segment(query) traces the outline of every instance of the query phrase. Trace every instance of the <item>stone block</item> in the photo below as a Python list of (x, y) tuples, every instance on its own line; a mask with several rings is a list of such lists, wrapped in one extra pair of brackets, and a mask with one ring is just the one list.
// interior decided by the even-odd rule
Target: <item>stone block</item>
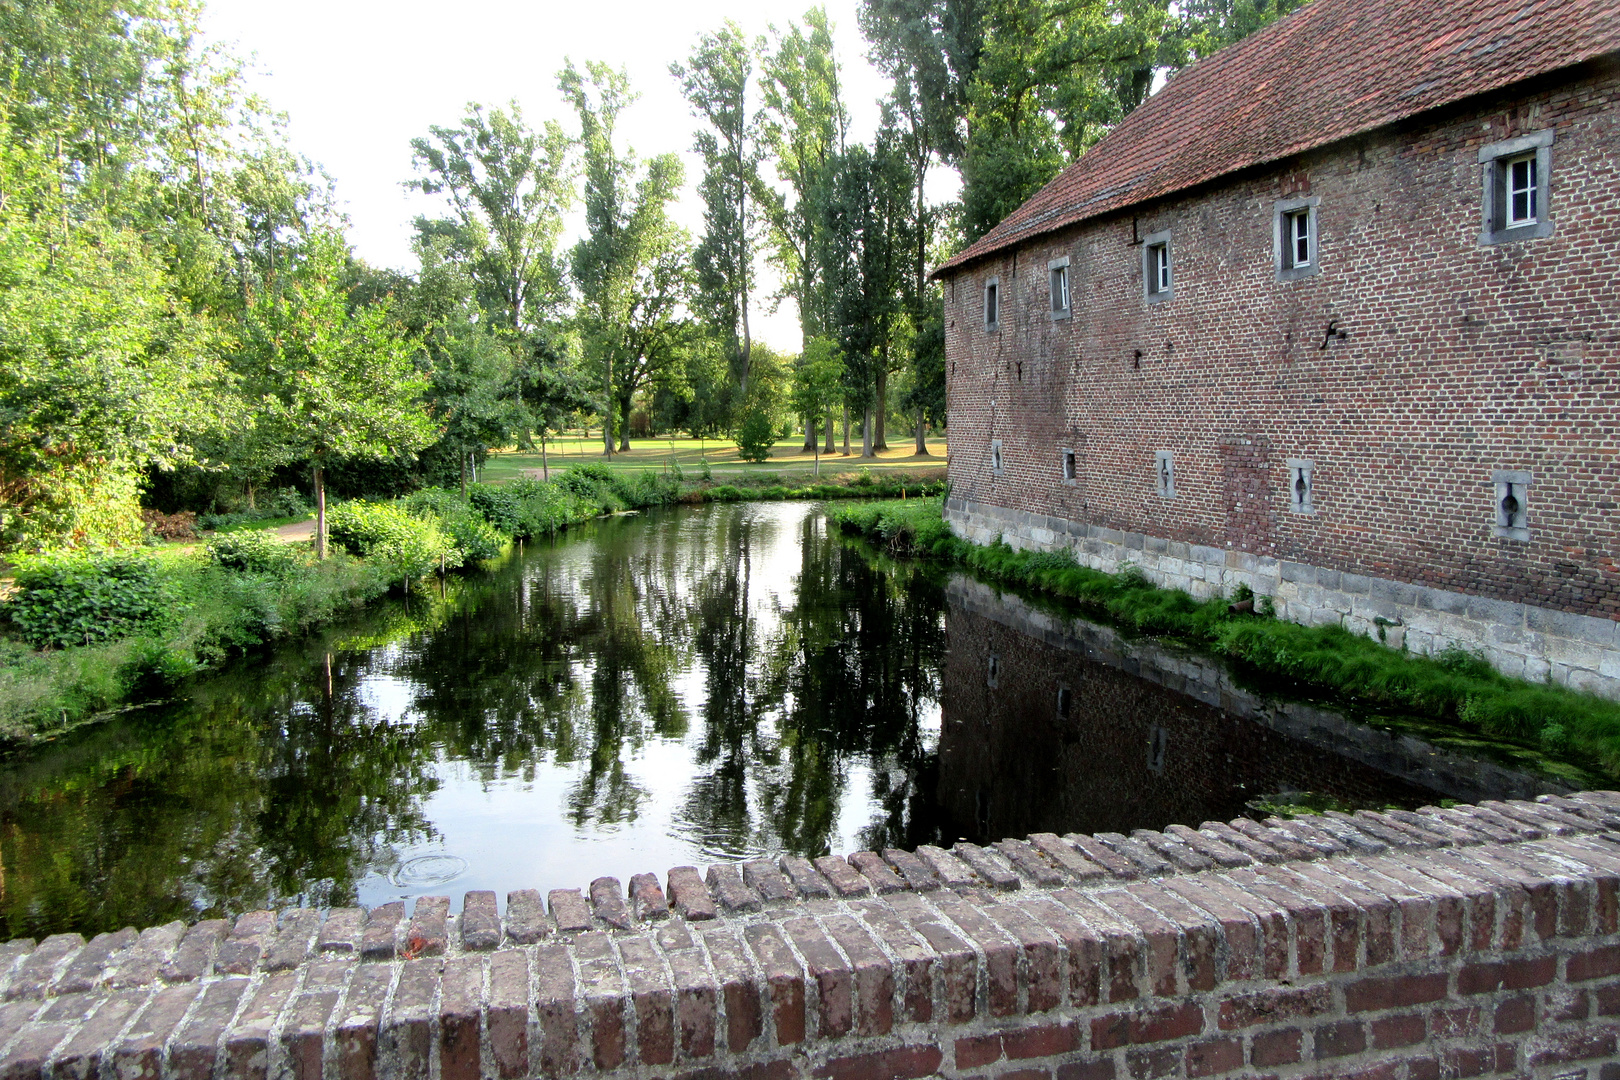
[(1193, 545), (1190, 550), (1190, 561), (1207, 566), (1225, 567), (1226, 563), (1227, 552), (1223, 549), (1200, 545)]
[(1614, 643), (1617, 639), (1616, 623), (1612, 620), (1594, 617), (1529, 605), (1524, 605), (1526, 624), (1530, 629), (1553, 636), (1580, 641), (1595, 645), (1604, 646)]

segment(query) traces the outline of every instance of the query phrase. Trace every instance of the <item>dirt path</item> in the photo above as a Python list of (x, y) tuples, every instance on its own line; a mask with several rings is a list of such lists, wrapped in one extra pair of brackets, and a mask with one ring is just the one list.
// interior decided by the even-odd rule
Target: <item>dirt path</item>
[(316, 523), (312, 518), (306, 521), (280, 526), (271, 531), (283, 542), (295, 542), (308, 541), (313, 537)]

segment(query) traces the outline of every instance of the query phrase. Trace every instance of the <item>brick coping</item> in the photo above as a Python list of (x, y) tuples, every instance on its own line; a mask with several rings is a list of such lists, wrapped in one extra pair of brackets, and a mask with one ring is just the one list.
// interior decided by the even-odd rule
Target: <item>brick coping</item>
[[(0, 944), (0, 1076), (111, 1077), (529, 1076), (723, 1062), (764, 1080), (784, 1053), (897, 1052), (892, 1038), (909, 1029), (979, 1038), (1031, 1016), (1065, 1019), (1129, 1002), (1122, 1046), (1159, 1029), (1199, 1032), (1233, 1004), (1184, 1003), (1233, 983), (1246, 993), (1376, 968), (1405, 971), (1474, 953), (1528, 953), (1551, 972), (1620, 972), (1620, 941), (1587, 959), (1550, 953), (1566, 939), (1615, 938), (1620, 920), (1620, 792), (1585, 792), (1479, 805), (1203, 824), (1096, 836), (1037, 834), (994, 844), (731, 863), (618, 880), (602, 877), (585, 890), (513, 891), (502, 914), (492, 892), (469, 892), (456, 916), (446, 896), (364, 908), (295, 909), (82, 937), (72, 933)], [(897, 1064), (883, 1057), (875, 1072), (905, 1077), (964, 1068), (960, 1038), (946, 1061), (938, 1047)], [(1102, 1053), (1111, 1029), (1094, 1029), (1062, 1053)], [(1434, 977), (1466, 994), (1467, 969)], [(1143, 1014), (1156, 998), (1186, 1001)], [(818, 1074), (844, 1080), (830, 1057)]]

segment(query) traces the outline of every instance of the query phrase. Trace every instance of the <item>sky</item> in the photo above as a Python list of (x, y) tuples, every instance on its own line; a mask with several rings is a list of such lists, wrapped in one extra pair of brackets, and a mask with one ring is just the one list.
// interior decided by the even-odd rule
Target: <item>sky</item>
[[(248, 86), (288, 117), (290, 145), (332, 176), (356, 254), (373, 265), (411, 271), (417, 267), (408, 245), (414, 216), (441, 213), (442, 200), (405, 191), (400, 184), (412, 176), (410, 139), (427, 134), (429, 125), (456, 126), (469, 102), (496, 104), (516, 99), (533, 125), (554, 117), (573, 129), (573, 117), (556, 91), (556, 74), (568, 57), (581, 67), (590, 59), (626, 68), (642, 99), (619, 119), (620, 138), (643, 158), (675, 150), (687, 163), (687, 188), (673, 216), (696, 237), (701, 233), (701, 204), (694, 193), (701, 165), (691, 150), (695, 121), (667, 68), (686, 59), (700, 32), (716, 30), (729, 16), (751, 37), (800, 19), (811, 0), (685, 0), (679, 3), (620, 0), (615, 4), (468, 0), (452, 4), (402, 0), (210, 0), (204, 20), (205, 33), (253, 62)], [(859, 0), (828, 0), (855, 139), (868, 140), (878, 124), (877, 100), (886, 94), (887, 81), (866, 59), (857, 19)], [(796, 354), (800, 345), (799, 325), (791, 301), (773, 314), (763, 309), (754, 312), (754, 334), (774, 348)]]

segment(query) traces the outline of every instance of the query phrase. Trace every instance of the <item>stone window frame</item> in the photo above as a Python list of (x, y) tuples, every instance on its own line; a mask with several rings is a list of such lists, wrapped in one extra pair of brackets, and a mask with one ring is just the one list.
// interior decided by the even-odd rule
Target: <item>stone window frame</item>
[[(1313, 500), (1314, 490), (1314, 462), (1309, 459), (1287, 459), (1286, 463), (1289, 473), (1288, 489), (1290, 500), (1290, 511), (1297, 514), (1310, 515), (1315, 513)], [(1299, 482), (1302, 477), (1304, 482), (1303, 494), (1299, 489)]]
[[(1481, 224), (1480, 244), (1491, 245), (1550, 236), (1555, 228), (1549, 212), (1552, 168), (1551, 153), (1555, 133), (1552, 128), (1488, 144), (1480, 148), (1478, 155), (1482, 175)], [(1516, 224), (1508, 222), (1507, 170), (1512, 162), (1532, 156), (1536, 167), (1536, 214), (1533, 220)]]
[[(1170, 230), (1162, 230), (1142, 237), (1142, 267), (1144, 298), (1150, 304), (1164, 302), (1174, 298), (1175, 273), (1173, 266), (1173, 253)], [(1161, 289), (1159, 285), (1154, 253), (1162, 249), (1165, 253), (1166, 282)]]
[[(1277, 200), (1274, 204), (1273, 224), (1274, 244), (1274, 265), (1277, 282), (1286, 282), (1314, 276), (1320, 272), (1320, 237), (1317, 208), (1321, 197), (1311, 196)], [(1296, 265), (1294, 261), (1294, 249), (1291, 225), (1293, 217), (1303, 211), (1306, 216), (1310, 260), (1304, 265)]]
[[(1055, 321), (1070, 318), (1072, 313), (1072, 282), (1069, 275), (1070, 259), (1067, 255), (1048, 261), (1048, 276), (1051, 306), (1051, 318)], [(1062, 306), (1059, 306), (1060, 282)]]
[[(1492, 532), (1494, 537), (1519, 541), (1529, 541), (1531, 537), (1528, 518), (1529, 504), (1528, 497), (1533, 481), (1531, 472), (1519, 470), (1495, 470), (1492, 477), (1494, 493), (1493, 508), (1494, 522)], [(1517, 503), (1517, 509), (1510, 514), (1504, 505), (1510, 495)]]
[(1065, 447), (1060, 449), (1060, 476), (1063, 484), (1069, 486), (1076, 486), (1078, 482), (1078, 455), (1076, 449)]
[(990, 439), (991, 469), (992, 475), (999, 476), (1005, 475), (1005, 467), (1003, 451), (1003, 444), (1001, 439)]
[(984, 328), (987, 333), (999, 332), (1000, 326), (1001, 293), (999, 276), (992, 276), (985, 280), (983, 289), (984, 311)]
[(1154, 463), (1155, 491), (1158, 496), (1167, 499), (1175, 498), (1174, 453), (1169, 450), (1157, 450), (1155, 454)]

